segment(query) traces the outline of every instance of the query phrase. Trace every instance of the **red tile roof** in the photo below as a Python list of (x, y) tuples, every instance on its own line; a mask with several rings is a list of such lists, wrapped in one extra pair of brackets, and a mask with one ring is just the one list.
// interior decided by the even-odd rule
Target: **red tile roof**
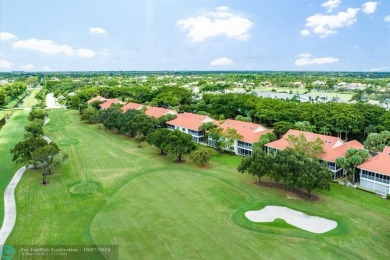
[(168, 109), (159, 107), (155, 107), (147, 106), (147, 111), (146, 109), (145, 114), (151, 117), (158, 118), (159, 118), (167, 114), (177, 114), (177, 112), (173, 110)]
[(118, 98), (113, 98), (115, 99), (107, 99), (104, 103), (100, 104), (101, 109), (107, 109), (113, 104), (117, 104), (121, 102)]
[(234, 129), (238, 132), (237, 133), (241, 135), (242, 137), (241, 141), (249, 143), (254, 143), (260, 140), (261, 135), (268, 133), (273, 131), (269, 130), (259, 124), (250, 123), (236, 120), (228, 119), (229, 120), (225, 120), (217, 122), (216, 121), (216, 125), (225, 130), (229, 128)]
[(386, 146), (383, 151), (383, 152), (371, 158), (362, 164), (357, 167), (357, 168), (365, 170), (372, 172), (378, 173), (390, 176), (390, 146)]
[(355, 140), (344, 143), (340, 138), (336, 137), (307, 132), (296, 130), (290, 129), (282, 138), (273, 142), (266, 144), (266, 146), (280, 150), (286, 149), (289, 145), (287, 139), (289, 135), (297, 136), (301, 134), (305, 136), (308, 141), (313, 141), (319, 138), (323, 141), (324, 145), (324, 153), (319, 156), (322, 160), (330, 162), (335, 162), (337, 158), (345, 155), (346, 151), (350, 148), (361, 149), (365, 148), (361, 143)]
[(90, 104), (96, 101), (106, 101), (107, 99), (101, 96), (96, 96), (98, 97), (95, 97), (87, 101), (88, 104)]
[(199, 127), (204, 123), (209, 122), (213, 122), (214, 120), (208, 116), (195, 114), (191, 113), (184, 113), (182, 114), (178, 114), (176, 119), (167, 122), (167, 124), (176, 126), (189, 129), (196, 131), (199, 131)]
[(124, 113), (129, 110), (138, 110), (143, 108), (141, 107), (145, 107), (143, 106), (145, 105), (136, 103), (130, 102), (128, 103), (121, 108), (122, 112)]

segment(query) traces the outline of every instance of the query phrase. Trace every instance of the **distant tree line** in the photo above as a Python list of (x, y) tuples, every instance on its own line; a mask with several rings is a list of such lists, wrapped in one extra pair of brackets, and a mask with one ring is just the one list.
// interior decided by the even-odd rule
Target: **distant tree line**
[(13, 100), (18, 98), (19, 96), (25, 92), (27, 88), (25, 84), (20, 82), (16, 82), (14, 83), (8, 84), (1, 86), (0, 87), (0, 107), (7, 105), (9, 102)]

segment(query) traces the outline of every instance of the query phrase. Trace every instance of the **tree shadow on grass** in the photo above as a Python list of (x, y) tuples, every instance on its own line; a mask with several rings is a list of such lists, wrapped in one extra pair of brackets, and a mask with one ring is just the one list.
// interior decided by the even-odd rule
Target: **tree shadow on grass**
[(309, 199), (308, 194), (308, 193), (298, 189), (292, 189), (288, 188), (282, 183), (269, 182), (261, 181), (262, 182), (257, 181), (254, 183), (260, 186), (279, 190), (280, 191), (285, 192), (287, 197), (290, 199), (303, 199), (309, 201), (317, 201), (321, 198), (317, 195), (313, 194), (312, 193)]

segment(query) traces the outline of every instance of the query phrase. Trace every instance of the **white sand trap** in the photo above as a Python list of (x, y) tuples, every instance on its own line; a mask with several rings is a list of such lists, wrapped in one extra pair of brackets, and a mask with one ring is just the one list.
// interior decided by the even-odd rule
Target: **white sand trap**
[(249, 211), (244, 214), (250, 220), (254, 222), (272, 222), (276, 219), (283, 219), (289, 224), (304, 230), (314, 233), (324, 233), (329, 231), (337, 227), (337, 222), (335, 221), (315, 216), (310, 216), (303, 213), (286, 207), (276, 206), (267, 206), (261, 210), (255, 211)]

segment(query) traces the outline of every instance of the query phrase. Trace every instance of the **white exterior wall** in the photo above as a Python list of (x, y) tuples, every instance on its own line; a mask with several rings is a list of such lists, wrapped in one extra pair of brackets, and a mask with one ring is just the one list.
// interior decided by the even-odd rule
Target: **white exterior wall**
[(381, 182), (376, 181), (374, 177), (374, 179), (370, 179), (362, 176), (363, 174), (362, 175), (363, 170), (360, 170), (360, 186), (368, 190), (370, 190), (378, 194), (383, 196), (389, 194), (390, 194), (390, 182), (389, 184)]

